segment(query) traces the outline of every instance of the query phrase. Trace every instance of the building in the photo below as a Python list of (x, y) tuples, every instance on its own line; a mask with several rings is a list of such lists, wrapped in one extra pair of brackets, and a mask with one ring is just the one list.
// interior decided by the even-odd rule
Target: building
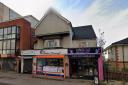
[(39, 23), (39, 20), (35, 18), (35, 17), (31, 15), (27, 15), (27, 16), (22, 17), (29, 22), (31, 23), (31, 26), (34, 30), (35, 26)]
[(26, 16), (22, 16), (16, 12), (12, 9), (8, 7), (2, 3), (0, 1), (0, 22), (5, 22), (9, 20), (15, 20), (13, 19), (23, 18), (27, 20), (27, 21), (31, 23), (31, 27), (34, 28), (35, 26), (35, 24), (36, 26), (39, 21), (40, 20), (37, 20), (34, 16), (30, 15)]
[(44, 16), (36, 27), (35, 34), (37, 37), (38, 38), (37, 43), (35, 43), (34, 47), (36, 48), (34, 49), (50, 48), (70, 48), (74, 47), (76, 48), (85, 46), (86, 47), (96, 47), (97, 45), (96, 40), (96, 36), (92, 26), (90, 25), (86, 26), (74, 27), (73, 28), (71, 22), (69, 21), (59, 14), (52, 10), (51, 10), (45, 15)]
[(34, 29), (31, 29), (31, 24), (23, 18), (19, 18), (21, 19), (9, 20), (11, 21), (1, 22), (0, 25), (0, 58), (1, 56), (0, 60), (1, 70), (8, 71), (15, 71), (19, 72), (20, 66), (20, 51), (23, 50), (27, 50), (32, 49), (32, 30)]
[(0, 1), (0, 22), (4, 22), (10, 20), (21, 17), (21, 15), (16, 12), (2, 3)]
[(128, 67), (127, 68), (128, 62), (127, 63), (128, 59), (127, 55), (128, 57), (128, 51), (127, 53), (128, 47), (128, 38), (124, 38), (126, 39), (123, 39), (119, 41), (113, 43), (105, 49), (106, 55), (107, 53), (108, 59), (109, 59), (113, 69), (118, 70), (123, 70), (123, 68), (127, 69)]
[(96, 36), (92, 26), (91, 25), (74, 27), (72, 26), (71, 22), (52, 9), (50, 9), (42, 18), (38, 24), (37, 25), (35, 30), (35, 34), (37, 38), (37, 40), (34, 45), (34, 50), (25, 51), (24, 49), (22, 56), (23, 55), (28, 56), (32, 56), (33, 58), (33, 65), (32, 63), (33, 69), (33, 75), (44, 77), (59, 76), (54, 78), (56, 78), (60, 77), (69, 78), (79, 78), (94, 79), (95, 75), (96, 76), (100, 79), (98, 80), (103, 80), (103, 68), (102, 63), (103, 65), (103, 60), (101, 54), (102, 51), (101, 48), (97, 47)]

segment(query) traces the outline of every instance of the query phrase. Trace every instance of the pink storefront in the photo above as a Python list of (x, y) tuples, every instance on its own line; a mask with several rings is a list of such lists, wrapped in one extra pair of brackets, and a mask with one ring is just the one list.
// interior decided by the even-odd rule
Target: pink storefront
[(87, 79), (94, 79), (96, 77), (99, 79), (97, 80), (102, 80), (104, 79), (103, 72), (103, 62), (102, 53), (102, 49), (99, 47), (89, 47), (87, 48), (72, 48), (68, 49), (69, 66), (69, 72), (70, 78), (74, 78)]

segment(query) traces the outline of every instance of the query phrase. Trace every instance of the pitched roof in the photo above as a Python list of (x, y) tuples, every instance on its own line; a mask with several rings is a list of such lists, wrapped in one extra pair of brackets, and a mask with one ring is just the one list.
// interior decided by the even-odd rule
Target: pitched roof
[(52, 13), (59, 17), (59, 18), (67, 23), (71, 24), (71, 22), (64, 17), (55, 10), (56, 9), (50, 8), (47, 12), (41, 19), (37, 25), (34, 27), (37, 28), (47, 16), (48, 14)]
[(89, 25), (85, 26), (73, 27), (73, 40), (84, 39), (95, 39), (96, 37), (96, 35), (93, 29), (92, 25)]
[(112, 43), (112, 45), (119, 44), (128, 44), (128, 38), (124, 38), (126, 39), (123, 39), (119, 41)]

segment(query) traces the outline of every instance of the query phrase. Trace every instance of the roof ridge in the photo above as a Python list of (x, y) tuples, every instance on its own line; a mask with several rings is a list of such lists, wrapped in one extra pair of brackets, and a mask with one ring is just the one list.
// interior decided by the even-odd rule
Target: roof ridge
[(84, 26), (78, 26), (72, 28), (84, 27), (92, 27), (92, 25), (86, 25)]
[(127, 40), (128, 40), (128, 37), (125, 38), (120, 40), (113, 43), (111, 44), (128, 44), (128, 42), (124, 42)]

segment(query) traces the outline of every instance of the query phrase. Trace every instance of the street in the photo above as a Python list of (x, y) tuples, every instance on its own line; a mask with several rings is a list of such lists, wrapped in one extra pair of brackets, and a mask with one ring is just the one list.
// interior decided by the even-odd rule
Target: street
[(94, 81), (87, 80), (75, 79), (71, 79), (59, 80), (47, 79), (33, 78), (32, 78), (31, 74), (19, 74), (12, 72), (0, 72), (0, 85), (94, 85), (93, 82)]

